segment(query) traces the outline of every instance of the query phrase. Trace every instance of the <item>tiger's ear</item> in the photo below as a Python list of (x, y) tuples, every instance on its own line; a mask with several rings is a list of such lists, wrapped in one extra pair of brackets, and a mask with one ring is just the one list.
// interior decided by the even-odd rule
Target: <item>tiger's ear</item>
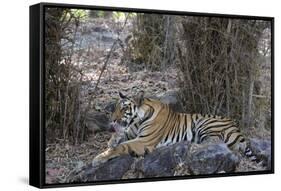
[(139, 107), (143, 104), (144, 98), (144, 91), (140, 91), (137, 95), (138, 96), (134, 97), (134, 102), (136, 103), (137, 107)]
[(119, 95), (121, 99), (127, 99), (127, 97), (120, 92), (119, 91)]

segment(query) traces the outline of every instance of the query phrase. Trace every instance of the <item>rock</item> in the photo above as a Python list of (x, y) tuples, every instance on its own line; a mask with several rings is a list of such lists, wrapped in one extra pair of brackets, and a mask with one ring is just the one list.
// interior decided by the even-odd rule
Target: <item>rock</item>
[(256, 139), (252, 138), (251, 140), (250, 138), (250, 146), (253, 151), (262, 162), (265, 167), (266, 165), (267, 170), (271, 170), (271, 140), (266, 140)]
[[(158, 148), (142, 157), (135, 158), (129, 155), (123, 155), (117, 158), (115, 158), (107, 162), (94, 167), (90, 165), (86, 166), (76, 177), (75, 181), (85, 181), (108, 180), (117, 180), (123, 178), (139, 178), (162, 177), (170, 177), (175, 175), (179, 176), (188, 175), (198, 175), (235, 172), (236, 168), (240, 162), (239, 155), (237, 155), (233, 152), (223, 143), (194, 144), (189, 142), (182, 142)], [(271, 165), (271, 146), (270, 141), (251, 139), (251, 143), (254, 151), (260, 155), (267, 159), (267, 165)]]
[(180, 142), (182, 143), (177, 143), (167, 147), (161, 147), (150, 153), (146, 155), (145, 156), (143, 160), (140, 160), (136, 166), (137, 171), (142, 171), (145, 178), (146, 177), (156, 177), (173, 176), (174, 174), (175, 166), (184, 159), (180, 158), (184, 157), (186, 152), (187, 152), (189, 145), (187, 142)]
[[(174, 111), (179, 112), (183, 112), (183, 109), (179, 101), (178, 95), (178, 91), (176, 90), (170, 90), (157, 96), (149, 96), (148, 94), (148, 98), (158, 99), (159, 100), (163, 103), (168, 104)], [(116, 101), (111, 101), (106, 104), (105, 105), (104, 110), (109, 113), (110, 113), (114, 112), (116, 104)], [(123, 91), (127, 91), (127, 89), (123, 89)], [(158, 91), (158, 89), (154, 89), (154, 91)], [(131, 88), (134, 89), (134, 86)]]
[(129, 170), (134, 160), (132, 156), (127, 155), (123, 155), (121, 156), (113, 159), (107, 162), (94, 167), (90, 164), (84, 167), (83, 168), (78, 175), (76, 175), (74, 179), (71, 181), (83, 181), (81, 182), (90, 181), (111, 180), (116, 180), (121, 179), (124, 174)]
[(104, 28), (99, 26), (94, 26), (96, 27), (92, 27), (92, 31), (95, 32), (101, 33), (106, 32), (108, 32), (108, 30)]
[(107, 34), (108, 35), (104, 35), (101, 37), (101, 41), (108, 42), (113, 42), (115, 40), (112, 35), (111, 37), (109, 33), (109, 35)]
[(195, 149), (189, 152), (187, 162), (190, 170), (192, 174), (198, 175), (201, 174), (211, 174), (223, 172), (234, 172), (235, 169), (238, 164), (239, 160), (238, 156), (237, 156), (232, 152), (229, 150), (227, 146), (223, 143), (222, 144), (202, 145), (200, 145)]
[(104, 110), (109, 113), (110, 113), (114, 112), (116, 104), (116, 101), (111, 101), (106, 104), (105, 105)]
[(109, 130), (110, 128), (110, 124), (109, 119), (105, 113), (93, 112), (95, 113), (88, 113), (85, 117), (85, 124), (88, 129), (92, 132), (102, 131)]
[(83, 167), (84, 166), (84, 162), (82, 161), (77, 161), (77, 163), (76, 168), (79, 169)]
[(178, 94), (179, 93), (175, 90), (169, 90), (164, 93), (157, 96), (157, 97), (161, 102), (169, 105), (174, 111), (179, 112), (183, 112), (183, 108), (179, 101)]
[(225, 144), (199, 145), (195, 144), (191, 144), (187, 142), (183, 142), (175, 144), (166, 147), (162, 147), (157, 149), (151, 153), (148, 154), (141, 160), (136, 165), (136, 171), (142, 171), (145, 178), (146, 177), (156, 177), (173, 176), (177, 167), (184, 164), (187, 166), (190, 173), (195, 175), (202, 174), (211, 174), (225, 172), (233, 172), (238, 164), (239, 160), (238, 156), (237, 156), (229, 150)]

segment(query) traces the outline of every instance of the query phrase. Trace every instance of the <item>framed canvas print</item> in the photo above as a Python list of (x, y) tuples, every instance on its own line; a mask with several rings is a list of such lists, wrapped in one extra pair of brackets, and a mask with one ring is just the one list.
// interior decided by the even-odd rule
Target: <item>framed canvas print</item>
[(274, 18), (269, 17), (214, 14), (128, 8), (100, 7), (94, 6), (41, 3), (30, 7), (30, 184), (41, 188), (52, 187), (166, 180), (244, 175), (266, 174), (274, 172), (274, 36)]

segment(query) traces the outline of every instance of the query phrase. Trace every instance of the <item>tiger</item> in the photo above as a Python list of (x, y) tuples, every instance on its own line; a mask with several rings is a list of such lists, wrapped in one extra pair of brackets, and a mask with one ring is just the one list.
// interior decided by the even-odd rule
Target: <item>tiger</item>
[[(144, 93), (142, 90), (136, 97), (130, 98), (119, 92), (120, 100), (116, 103), (115, 110), (112, 114), (112, 124), (116, 129), (121, 125), (125, 127), (123, 131), (123, 136), (114, 143), (108, 145), (108, 149), (95, 157), (92, 162), (93, 167), (99, 164), (125, 154), (134, 154), (134, 156), (141, 156), (152, 151), (157, 148), (170, 145), (178, 142), (185, 141), (199, 144), (209, 139), (215, 138), (226, 144), (229, 149), (241, 152), (253, 161), (258, 160), (250, 148), (249, 143), (242, 134), (236, 122), (230, 118), (213, 115), (192, 114), (175, 112), (170, 108), (168, 104), (165, 104), (156, 99), (148, 98), (144, 97)], [(116, 137), (111, 141), (114, 142)]]

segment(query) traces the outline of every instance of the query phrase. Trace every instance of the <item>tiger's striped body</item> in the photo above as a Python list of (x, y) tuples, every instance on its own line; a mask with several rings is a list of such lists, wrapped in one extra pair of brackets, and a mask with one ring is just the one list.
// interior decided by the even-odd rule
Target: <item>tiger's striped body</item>
[(130, 99), (120, 94), (121, 100), (117, 103), (115, 112), (113, 113), (112, 118), (115, 124), (123, 122), (127, 123), (125, 131), (125, 141), (111, 148), (97, 156), (93, 161), (93, 165), (100, 162), (104, 162), (110, 159), (124, 154), (133, 153), (138, 156), (143, 155), (146, 151), (150, 152), (158, 147), (165, 146), (186, 140), (191, 142), (200, 143), (210, 138), (216, 138), (226, 143), (229, 148), (233, 149), (242, 150), (246, 155), (251, 156), (253, 155), (248, 147), (245, 140), (238, 127), (232, 119), (209, 115), (192, 114), (178, 113), (171, 110), (169, 106), (153, 99), (143, 98), (143, 95), (136, 99)]

